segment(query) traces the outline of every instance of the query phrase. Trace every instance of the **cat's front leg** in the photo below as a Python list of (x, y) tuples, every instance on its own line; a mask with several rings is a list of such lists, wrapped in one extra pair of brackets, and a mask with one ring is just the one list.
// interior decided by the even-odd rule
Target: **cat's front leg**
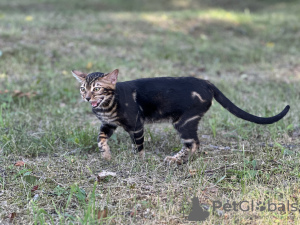
[(102, 124), (100, 128), (100, 132), (98, 138), (98, 146), (100, 150), (101, 154), (101, 157), (106, 160), (109, 161), (111, 160), (111, 155), (110, 148), (107, 142), (109, 138), (113, 133), (116, 128), (117, 127), (109, 124)]
[(141, 127), (134, 129), (135, 130), (129, 132), (133, 143), (133, 147), (135, 151), (136, 152), (138, 153), (140, 158), (143, 159), (144, 159), (145, 155), (144, 148), (143, 149), (144, 137), (144, 130), (143, 126), (139, 126)]

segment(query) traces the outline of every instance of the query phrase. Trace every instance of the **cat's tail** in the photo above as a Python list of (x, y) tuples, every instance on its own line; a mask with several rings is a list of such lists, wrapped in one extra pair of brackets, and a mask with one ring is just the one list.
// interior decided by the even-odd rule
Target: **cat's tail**
[(212, 84), (210, 82), (210, 87), (213, 92), (214, 97), (216, 100), (218, 102), (226, 109), (231, 113), (239, 118), (252, 122), (259, 124), (271, 124), (278, 121), (284, 117), (288, 112), (290, 108), (289, 104), (285, 107), (283, 111), (276, 115), (272, 117), (259, 117), (246, 112), (235, 105), (216, 87)]

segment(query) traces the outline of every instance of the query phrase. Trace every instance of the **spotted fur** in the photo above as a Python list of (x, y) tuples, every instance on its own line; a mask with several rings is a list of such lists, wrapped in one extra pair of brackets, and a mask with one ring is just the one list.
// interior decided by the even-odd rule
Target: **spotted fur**
[(80, 93), (84, 100), (91, 103), (93, 112), (102, 123), (98, 139), (98, 145), (101, 151), (102, 157), (107, 160), (111, 160), (111, 153), (107, 142), (117, 127), (121, 126), (128, 132), (132, 140), (134, 149), (142, 159), (145, 155), (143, 146), (144, 140), (144, 124), (147, 122), (171, 121), (174, 127), (178, 132), (183, 142), (183, 146), (181, 150), (173, 156), (166, 157), (165, 162), (181, 164), (186, 162), (196, 153), (200, 143), (197, 134), (197, 128), (200, 120), (210, 107), (214, 98), (225, 108), (230, 112), (241, 119), (260, 124), (271, 124), (283, 118), (289, 110), (289, 105), (280, 113), (272, 117), (265, 118), (255, 116), (246, 112), (239, 108), (223, 95), (221, 91), (208, 81), (191, 77), (170, 78), (172, 77), (149, 78), (117, 83), (118, 69), (106, 74), (97, 72), (86, 74), (76, 70), (72, 71), (74, 77), (81, 82)]

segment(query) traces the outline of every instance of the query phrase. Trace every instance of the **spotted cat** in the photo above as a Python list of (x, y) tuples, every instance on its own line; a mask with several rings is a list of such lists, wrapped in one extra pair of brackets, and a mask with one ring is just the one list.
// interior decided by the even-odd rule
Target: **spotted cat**
[(102, 157), (107, 160), (111, 160), (111, 153), (107, 141), (117, 127), (121, 126), (128, 132), (138, 153), (142, 159), (145, 153), (143, 148), (144, 138), (144, 124), (148, 122), (158, 122), (163, 120), (167, 120), (171, 121), (174, 127), (178, 132), (183, 142), (183, 147), (176, 155), (165, 157), (165, 162), (181, 164), (187, 162), (192, 155), (196, 152), (199, 147), (199, 140), (197, 136), (197, 130), (198, 122), (211, 106), (213, 98), (232, 114), (239, 118), (259, 124), (270, 124), (276, 122), (284, 117), (291, 108), (287, 105), (283, 111), (277, 115), (268, 118), (258, 117), (248, 113), (239, 108), (223, 95), (221, 91), (208, 81), (191, 77), (169, 77), (147, 78), (124, 82), (117, 82), (119, 70), (117, 69), (109, 73), (95, 72), (88, 74), (73, 70), (72, 74), (81, 83), (80, 92), (83, 99), (91, 104), (93, 112), (102, 123), (98, 139), (98, 145), (100, 149)]

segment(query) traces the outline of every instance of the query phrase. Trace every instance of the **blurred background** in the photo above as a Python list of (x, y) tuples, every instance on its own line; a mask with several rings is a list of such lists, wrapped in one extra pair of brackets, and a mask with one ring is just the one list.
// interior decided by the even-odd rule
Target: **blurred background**
[(59, 75), (65, 81), (64, 76), (69, 76), (70, 69), (80, 69), (87, 72), (96, 71), (108, 72), (118, 67), (121, 71), (120, 80), (137, 78), (147, 76), (173, 76), (192, 75), (206, 77), (228, 75), (242, 76), (251, 79), (268, 76), (274, 79), (287, 79), (299, 78), (299, 65), (297, 65), (299, 57), (299, 1), (283, 1), (267, 0), (263, 1), (213, 0), (175, 0), (155, 1), (132, 0), (128, 1), (116, 0), (59, 1), (55, 0), (2, 0), (0, 4), (0, 49), (2, 55), (0, 59), (1, 81), (7, 76), (12, 78), (17, 83), (21, 82), (24, 89), (38, 80), (43, 83), (45, 77)]

